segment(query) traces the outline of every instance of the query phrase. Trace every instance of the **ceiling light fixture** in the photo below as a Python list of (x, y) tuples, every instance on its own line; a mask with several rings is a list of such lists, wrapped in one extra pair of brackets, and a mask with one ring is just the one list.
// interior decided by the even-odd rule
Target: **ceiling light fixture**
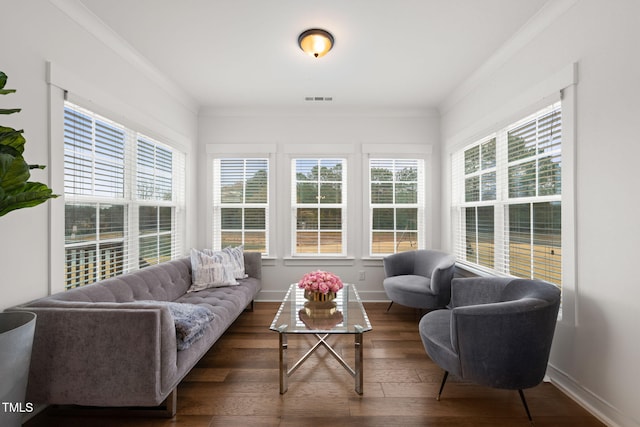
[(301, 33), (298, 39), (298, 44), (303, 51), (311, 56), (318, 58), (323, 56), (332, 49), (334, 42), (333, 36), (328, 32), (321, 29), (310, 29)]

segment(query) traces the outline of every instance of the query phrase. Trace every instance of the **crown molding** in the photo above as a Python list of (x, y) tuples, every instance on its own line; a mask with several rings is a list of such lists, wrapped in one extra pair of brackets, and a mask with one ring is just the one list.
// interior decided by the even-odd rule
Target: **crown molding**
[(357, 117), (375, 117), (420, 118), (439, 117), (439, 113), (437, 109), (431, 108), (407, 108), (373, 107), (327, 106), (326, 105), (321, 108), (314, 108), (315, 106), (289, 107), (204, 107), (199, 110), (199, 117)]
[(150, 80), (191, 112), (197, 114), (199, 107), (198, 103), (180, 87), (157, 68), (138, 51), (92, 12), (79, 0), (48, 0), (54, 5), (85, 30), (126, 61), (132, 65)]
[(460, 102), (484, 82), (511, 58), (522, 49), (556, 20), (580, 0), (550, 0), (522, 27), (475, 71), (442, 101), (439, 107), (440, 115), (444, 115), (450, 111)]

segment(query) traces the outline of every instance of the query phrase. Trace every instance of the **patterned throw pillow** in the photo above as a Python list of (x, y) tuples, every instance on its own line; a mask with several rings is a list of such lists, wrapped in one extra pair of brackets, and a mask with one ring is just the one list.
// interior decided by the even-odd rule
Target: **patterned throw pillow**
[(233, 267), (234, 275), (235, 279), (242, 279), (248, 277), (245, 273), (244, 257), (243, 250), (243, 245), (235, 247), (227, 247), (222, 250), (229, 254), (231, 259), (231, 263)]
[(209, 288), (238, 285), (238, 282), (235, 280), (233, 268), (229, 255), (223, 251), (211, 252), (200, 251), (195, 249), (191, 249), (192, 279), (192, 285), (187, 292), (194, 292)]

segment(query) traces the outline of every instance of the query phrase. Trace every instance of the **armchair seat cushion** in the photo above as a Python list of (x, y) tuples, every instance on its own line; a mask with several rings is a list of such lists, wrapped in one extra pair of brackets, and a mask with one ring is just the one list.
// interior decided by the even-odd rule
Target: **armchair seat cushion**
[(389, 277), (383, 280), (383, 286), (385, 291), (391, 300), (403, 305), (413, 307), (426, 307), (431, 306), (436, 303), (437, 297), (431, 290), (431, 279), (420, 275), (407, 274), (407, 275)]
[(419, 295), (425, 292), (431, 293), (430, 286), (431, 279), (423, 276), (408, 274), (409, 275), (395, 276), (384, 279), (383, 284), (388, 292), (394, 293), (395, 291), (411, 293), (415, 295)]
[(424, 346), (428, 353), (435, 362), (445, 370), (456, 375), (461, 375), (460, 361), (457, 354), (452, 345), (451, 326), (452, 310), (437, 310), (429, 313), (429, 315), (422, 318), (419, 325), (419, 329)]
[(382, 283), (385, 291), (390, 300), (405, 306), (421, 309), (433, 309), (446, 307), (450, 300), (450, 287), (455, 265), (454, 257), (446, 253), (433, 250), (413, 250), (389, 255), (382, 260), (385, 272), (385, 278)]

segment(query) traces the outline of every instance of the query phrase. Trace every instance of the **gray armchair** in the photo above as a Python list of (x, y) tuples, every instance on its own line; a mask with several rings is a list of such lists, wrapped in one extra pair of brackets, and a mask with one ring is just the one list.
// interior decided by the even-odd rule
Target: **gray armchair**
[(518, 390), (529, 420), (532, 420), (522, 389), (533, 387), (542, 381), (546, 370), (560, 303), (560, 289), (554, 285), (546, 282), (509, 278), (464, 278), (452, 280), (451, 309), (433, 311), (423, 316), (419, 324), (419, 330), (426, 351), (433, 361), (445, 370), (443, 379), (437, 396), (439, 400), (449, 372), (463, 379), (494, 388)]
[(455, 266), (455, 258), (451, 255), (443, 252), (432, 250), (415, 250), (389, 255), (383, 259), (385, 277), (383, 284), (385, 291), (391, 302), (387, 310), (396, 302), (405, 306), (421, 309), (433, 309), (445, 307), (449, 303), (451, 282)]

